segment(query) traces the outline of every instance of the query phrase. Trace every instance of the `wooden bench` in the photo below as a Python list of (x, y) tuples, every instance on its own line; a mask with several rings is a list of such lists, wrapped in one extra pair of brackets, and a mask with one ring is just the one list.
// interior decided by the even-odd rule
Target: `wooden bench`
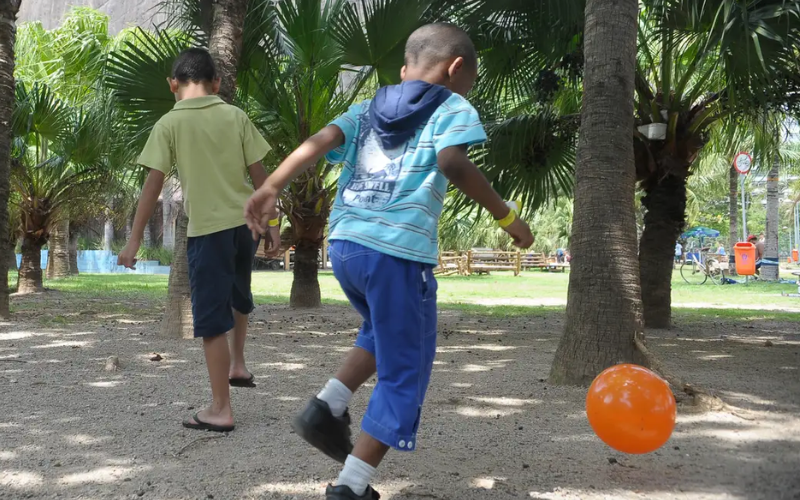
[(466, 271), (468, 275), (475, 274), (488, 274), (493, 271), (512, 271), (515, 276), (519, 276), (521, 272), (521, 257), (520, 252), (513, 252), (499, 251), (488, 249), (474, 249), (467, 252), (466, 267)]
[[(283, 265), (282, 269), (285, 271), (290, 271), (293, 267), (294, 245), (284, 251), (282, 256), (270, 257), (266, 257), (266, 242), (262, 240), (259, 244), (255, 256), (256, 259), (268, 262), (272, 265), (268, 266), (272, 270), (276, 270), (280, 269), (280, 265), (274, 265), (273, 262), (279, 262), (283, 259)], [(320, 250), (320, 255), (318, 258), (320, 269), (324, 270), (327, 269), (328, 255), (328, 242), (325, 240)]]
[(553, 257), (548, 260), (547, 267), (542, 269), (543, 271), (554, 272), (566, 272), (566, 269), (570, 267), (568, 263), (559, 263), (557, 257)]
[(521, 255), (521, 267), (528, 270), (533, 269), (538, 269), (542, 270), (546, 269), (548, 264), (546, 259), (543, 254), (535, 253), (529, 253)]
[(434, 270), (434, 274), (443, 276), (456, 275), (454, 274), (463, 275), (466, 273), (466, 258), (457, 252), (440, 252), (438, 260), (439, 261), (438, 265)]

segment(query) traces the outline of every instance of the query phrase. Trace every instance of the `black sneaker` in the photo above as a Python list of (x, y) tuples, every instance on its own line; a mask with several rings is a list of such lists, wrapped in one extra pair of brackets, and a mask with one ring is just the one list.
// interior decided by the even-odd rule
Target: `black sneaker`
[(292, 426), (296, 433), (310, 444), (331, 458), (343, 464), (348, 456), (352, 451), (353, 447), (351, 442), (350, 417), (348, 411), (341, 417), (334, 417), (326, 402), (314, 397), (302, 412), (294, 419)]
[(356, 495), (349, 487), (344, 485), (336, 486), (329, 485), (326, 490), (326, 500), (380, 500), (380, 495), (369, 486), (368, 486), (364, 494), (360, 496)]

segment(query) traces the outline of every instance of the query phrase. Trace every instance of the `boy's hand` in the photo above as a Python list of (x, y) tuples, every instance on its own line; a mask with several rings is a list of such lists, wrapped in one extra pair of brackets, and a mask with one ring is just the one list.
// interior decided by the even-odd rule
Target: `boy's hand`
[(248, 227), (251, 231), (255, 241), (262, 235), (266, 235), (269, 227), (270, 214), (276, 213), (276, 209), (278, 198), (278, 191), (272, 187), (267, 180), (262, 187), (253, 193), (246, 203), (244, 209), (244, 216)]
[(534, 237), (531, 232), (530, 228), (527, 223), (518, 218), (505, 228), (504, 229), (511, 237), (515, 246), (519, 248), (526, 249), (533, 245), (534, 241)]
[(139, 250), (139, 244), (133, 241), (129, 241), (119, 254), (118, 256), (117, 265), (122, 266), (126, 268), (136, 270), (135, 266), (137, 262), (136, 256)]
[(270, 227), (269, 230), (265, 236), (265, 255), (269, 258), (274, 258), (281, 254), (281, 237), (279, 225), (274, 227)]

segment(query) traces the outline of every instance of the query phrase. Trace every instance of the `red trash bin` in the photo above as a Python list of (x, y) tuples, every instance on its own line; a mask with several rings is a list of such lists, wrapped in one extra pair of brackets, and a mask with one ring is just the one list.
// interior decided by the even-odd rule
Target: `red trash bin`
[(742, 276), (752, 276), (756, 274), (756, 249), (754, 244), (745, 242), (746, 243), (737, 243), (734, 247), (736, 273)]
[(796, 262), (800, 261), (800, 253), (797, 249), (793, 249), (792, 252), (792, 259), (795, 263)]

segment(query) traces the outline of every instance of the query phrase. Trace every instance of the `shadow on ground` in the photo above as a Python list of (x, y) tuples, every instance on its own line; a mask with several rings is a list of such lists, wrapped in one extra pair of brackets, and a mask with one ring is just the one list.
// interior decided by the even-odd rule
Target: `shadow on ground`
[[(63, 293), (30, 298), (16, 297), (14, 322), (0, 325), (0, 378), (4, 410), (0, 418), (0, 498), (319, 499), (324, 485), (338, 474), (338, 466), (307, 447), (289, 429), (288, 420), (328, 378), (354, 340), (359, 319), (345, 307), (329, 306), (320, 311), (301, 313), (262, 305), (252, 319), (248, 356), (259, 387), (233, 390), (238, 429), (226, 437), (183, 430), (179, 421), (204, 405), (209, 395), (200, 343), (157, 338), (159, 305), (142, 299), (132, 306), (76, 303)], [(502, 319), (449, 311), (441, 314), (439, 351), (416, 454), (392, 453), (381, 471), (377, 488), (389, 499), (585, 498), (710, 499), (800, 499), (800, 338), (792, 324), (691, 322), (670, 331), (650, 333), (649, 344), (668, 366), (695, 382), (716, 390), (749, 419), (725, 413), (682, 413), (673, 439), (657, 453), (629, 457), (609, 449), (594, 436), (583, 413), (584, 389), (550, 387), (545, 381), (561, 329), (562, 315), (549, 313)], [(355, 418), (363, 412), (369, 389), (358, 392), (352, 408)], [(120, 357), (120, 370), (105, 371), (109, 356)], [(162, 355), (162, 361), (151, 361), (150, 352)]]

